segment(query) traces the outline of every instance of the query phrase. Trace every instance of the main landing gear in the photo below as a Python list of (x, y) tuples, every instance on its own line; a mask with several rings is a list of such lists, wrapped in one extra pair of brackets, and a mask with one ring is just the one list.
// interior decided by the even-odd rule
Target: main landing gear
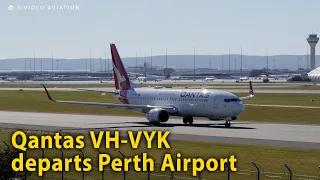
[(230, 121), (226, 121), (225, 123), (225, 127), (228, 128), (231, 126), (231, 122)]
[(183, 117), (183, 123), (185, 124), (189, 124), (187, 123), (192, 124), (193, 124), (193, 117)]

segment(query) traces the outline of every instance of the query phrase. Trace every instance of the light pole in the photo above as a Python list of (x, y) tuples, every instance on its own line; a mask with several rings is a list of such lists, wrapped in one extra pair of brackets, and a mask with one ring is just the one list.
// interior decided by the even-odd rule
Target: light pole
[(241, 78), (243, 76), (243, 72), (242, 63), (242, 44), (241, 46)]
[(92, 60), (92, 65), (93, 63), (92, 70), (94, 73), (95, 69), (95, 59), (93, 55)]
[(32, 68), (31, 65), (32, 64), (32, 60), (30, 58), (29, 61), (29, 71), (31, 75)]
[(41, 72), (42, 74), (42, 59), (40, 59)]
[[(224, 56), (222, 52), (221, 59), (221, 71), (223, 74), (224, 64)], [(211, 62), (210, 64), (210, 70), (211, 68)]]
[(302, 68), (302, 58), (300, 56), (300, 62), (299, 65), (300, 63), (300, 68)]
[(229, 75), (230, 77), (231, 69), (231, 65), (230, 62), (231, 64), (230, 60), (231, 62), (230, 57), (230, 47), (229, 49), (229, 60), (228, 58), (229, 62)]
[(150, 53), (151, 63), (151, 70), (152, 68), (152, 48), (151, 51), (151, 55)]
[[(110, 66), (109, 68), (110, 64), (110, 54), (108, 52), (108, 74), (109, 72)], [(112, 78), (112, 75), (111, 76)]]
[(56, 61), (57, 65), (56, 63), (57, 67), (57, 72), (59, 69), (59, 59), (57, 59)]
[(196, 59), (195, 50), (195, 46), (193, 46), (194, 48), (194, 82), (196, 80), (195, 76), (196, 62), (195, 63)]
[(145, 53), (144, 60), (144, 74), (146, 78), (147, 76), (147, 68), (146, 59), (146, 55)]
[(91, 54), (91, 47), (90, 50), (89, 55), (90, 53), (89, 57), (90, 55), (90, 64), (89, 62), (90, 68), (90, 73), (92, 69), (92, 65)]
[(25, 63), (24, 61), (25, 65), (25, 68), (24, 66), (25, 72), (25, 76), (24, 80), (26, 81), (26, 75), (27, 77), (26, 72), (26, 67), (27, 69), (26, 64), (26, 58), (24, 59)]
[(54, 71), (53, 73), (54, 69), (54, 62), (53, 57), (53, 53), (52, 51), (52, 56), (51, 60), (52, 66), (52, 80), (54, 76)]
[(274, 64), (274, 71), (276, 69), (275, 62), (275, 60), (273, 60)]
[(168, 68), (167, 63), (167, 47), (166, 49), (166, 63), (165, 61), (166, 65), (166, 70)]
[(136, 53), (135, 66), (135, 73), (137, 73), (138, 72), (137, 67), (138, 69), (137, 64), (137, 53)]
[(35, 63), (36, 65), (35, 60), (35, 51), (34, 54), (34, 62), (32, 63), (34, 63), (33, 67), (34, 65), (33, 70), (33, 78), (35, 78)]
[(104, 62), (105, 67), (104, 70), (105, 68), (105, 73), (106, 79), (107, 81), (107, 54), (106, 56), (107, 52), (107, 49), (105, 49), (105, 64)]

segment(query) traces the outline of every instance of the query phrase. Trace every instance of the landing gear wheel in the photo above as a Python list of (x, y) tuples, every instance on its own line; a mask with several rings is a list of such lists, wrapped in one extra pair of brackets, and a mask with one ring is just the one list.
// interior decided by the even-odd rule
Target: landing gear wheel
[(187, 123), (192, 124), (193, 124), (193, 117), (184, 117), (183, 120), (184, 125), (185, 124), (189, 124)]
[(190, 125), (193, 124), (193, 117), (190, 117), (188, 122), (189, 122)]
[(183, 123), (186, 124), (188, 123), (188, 117), (183, 117)]
[(226, 121), (225, 123), (225, 127), (228, 128), (232, 125), (231, 124), (230, 121)]

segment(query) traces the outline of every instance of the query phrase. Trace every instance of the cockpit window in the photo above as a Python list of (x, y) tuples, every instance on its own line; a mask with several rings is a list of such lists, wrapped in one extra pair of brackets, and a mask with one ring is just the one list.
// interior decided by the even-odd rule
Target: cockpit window
[(237, 102), (241, 100), (238, 98), (232, 98), (230, 99), (224, 99), (225, 102)]

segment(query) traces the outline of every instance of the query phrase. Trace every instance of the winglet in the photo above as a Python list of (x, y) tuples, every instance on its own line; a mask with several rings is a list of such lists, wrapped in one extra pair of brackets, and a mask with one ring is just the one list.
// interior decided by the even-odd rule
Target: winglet
[(249, 96), (238, 98), (242, 101), (243, 100), (249, 100), (254, 98), (254, 93), (252, 85), (252, 83), (253, 82), (249, 81), (249, 85), (250, 87), (249, 92)]
[(250, 95), (254, 95), (254, 93), (252, 85), (252, 81), (249, 81), (250, 87), (249, 95), (250, 93)]
[(43, 86), (49, 100), (54, 101), (46, 88), (44, 84)]

